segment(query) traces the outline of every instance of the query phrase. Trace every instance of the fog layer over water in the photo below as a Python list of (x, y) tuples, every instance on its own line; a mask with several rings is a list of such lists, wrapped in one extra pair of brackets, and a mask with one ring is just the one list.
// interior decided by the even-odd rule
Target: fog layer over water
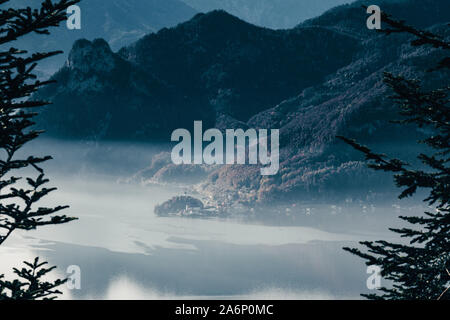
[(13, 266), (18, 266), (23, 259), (31, 259), (39, 255), (58, 267), (59, 276), (64, 276), (68, 266), (75, 265), (81, 268), (81, 290), (64, 290), (64, 299), (92, 298), (109, 299), (231, 298), (270, 299), (325, 299), (358, 298), (360, 293), (367, 292), (366, 281), (369, 276), (361, 260), (343, 251), (343, 246), (354, 246), (361, 240), (389, 239), (391, 235), (384, 230), (395, 221), (395, 213), (388, 219), (384, 217), (386, 227), (375, 231), (363, 226), (349, 225), (347, 230), (335, 231), (312, 226), (278, 226), (262, 223), (245, 223), (240, 219), (207, 219), (163, 218), (155, 216), (153, 207), (176, 195), (183, 194), (184, 190), (167, 186), (145, 186), (119, 183), (118, 179), (142, 169), (163, 146), (135, 146), (112, 144), (102, 148), (86, 144), (61, 144), (53, 142), (36, 144), (31, 150), (40, 154), (52, 154), (57, 159), (46, 167), (52, 185), (60, 189), (41, 202), (40, 206), (71, 205), (64, 213), (80, 219), (65, 225), (44, 227), (36, 231), (15, 233), (0, 250), (0, 272), (7, 272)]

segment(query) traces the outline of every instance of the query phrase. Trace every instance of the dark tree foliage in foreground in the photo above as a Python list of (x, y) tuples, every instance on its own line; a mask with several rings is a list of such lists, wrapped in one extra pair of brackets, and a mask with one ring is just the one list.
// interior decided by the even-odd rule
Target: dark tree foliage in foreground
[[(3, 280), (4, 275), (0, 275), (0, 287), (3, 292), (0, 299), (11, 300), (35, 300), (39, 299), (50, 300), (54, 299), (57, 295), (62, 293), (56, 288), (65, 283), (67, 279), (63, 280), (59, 279), (53, 282), (48, 282), (42, 279), (48, 274), (57, 267), (52, 267), (46, 268), (47, 262), (40, 262), (38, 256), (32, 263), (28, 262), (24, 262), (25, 266), (20, 269), (14, 268), (14, 272), (19, 278), (12, 281), (7, 281)], [(9, 294), (5, 295), (4, 291), (9, 291)]]
[[(371, 169), (395, 173), (396, 186), (404, 189), (399, 198), (412, 197), (420, 187), (431, 191), (425, 201), (436, 210), (419, 217), (399, 217), (416, 228), (389, 229), (407, 239), (409, 244), (398, 244), (385, 241), (361, 242), (366, 248), (366, 252), (353, 248), (343, 249), (364, 259), (367, 265), (376, 265), (381, 267), (382, 278), (392, 281), (393, 286), (380, 288), (380, 294), (363, 295), (364, 297), (375, 300), (450, 299), (450, 290), (448, 290), (450, 282), (450, 206), (449, 202), (450, 198), (450, 123), (449, 86), (432, 90), (424, 90), (419, 81), (385, 73), (385, 82), (394, 92), (393, 99), (399, 106), (403, 120), (395, 122), (402, 124), (414, 124), (422, 128), (428, 128), (433, 133), (421, 142), (434, 150), (427, 154), (419, 154), (418, 157), (425, 166), (426, 170), (414, 170), (405, 162), (398, 159), (390, 159), (384, 155), (374, 153), (368, 148), (359, 144), (354, 140), (338, 137), (356, 149), (364, 153)], [(392, 19), (389, 15), (383, 14), (382, 19), (391, 27), (380, 31), (388, 34), (404, 32), (414, 35), (415, 39), (411, 44), (415, 46), (432, 46), (437, 49), (450, 50), (450, 43), (430, 32), (418, 30), (405, 24), (405, 22)], [(450, 67), (448, 56), (427, 72), (433, 72)]]
[[(48, 28), (57, 26), (67, 18), (66, 11), (69, 6), (76, 4), (80, 0), (62, 0), (55, 2), (47, 0), (42, 2), (40, 9), (33, 10), (29, 7), (22, 9), (0, 8), (0, 245), (4, 243), (15, 230), (31, 230), (41, 226), (66, 223), (75, 219), (64, 215), (55, 215), (67, 207), (59, 206), (54, 208), (36, 207), (37, 202), (56, 189), (45, 186), (48, 182), (40, 165), (52, 157), (36, 157), (31, 155), (27, 157), (20, 157), (16, 154), (22, 147), (39, 136), (43, 132), (30, 129), (34, 125), (33, 118), (36, 114), (35, 109), (49, 103), (45, 101), (34, 101), (27, 99), (38, 89), (51, 81), (38, 81), (32, 71), (40, 60), (56, 55), (61, 52), (35, 53), (30, 55), (25, 51), (12, 47), (14, 41), (21, 37), (31, 33), (45, 35), (49, 34)], [(0, 299), (54, 299), (59, 292), (56, 288), (67, 280), (57, 280), (53, 282), (46, 282), (43, 278), (55, 268), (46, 268), (46, 262), (40, 262), (37, 257), (33, 263), (25, 262), (23, 269), (13, 269), (18, 279), (11, 281), (4, 280), (4, 276), (0, 274)], [(31, 167), (37, 174), (33, 177), (26, 177), (25, 181), (17, 175), (18, 171)], [(0, 5), (7, 5), (8, 0), (0, 0)]]

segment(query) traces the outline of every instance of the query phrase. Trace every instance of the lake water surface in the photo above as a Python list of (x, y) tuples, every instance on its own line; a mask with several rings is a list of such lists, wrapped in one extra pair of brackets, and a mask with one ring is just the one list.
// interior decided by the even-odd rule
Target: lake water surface
[[(211, 298), (284, 299), (325, 299), (358, 298), (360, 293), (366, 291), (366, 268), (360, 260), (343, 251), (342, 246), (354, 246), (363, 236), (354, 232), (336, 233), (302, 226), (272, 226), (232, 220), (211, 220), (156, 217), (153, 212), (154, 206), (181, 192), (173, 188), (124, 185), (108, 179), (82, 177), (65, 181), (59, 178), (51, 181), (60, 188), (42, 205), (70, 204), (71, 208), (64, 213), (80, 219), (65, 225), (45, 227), (36, 231), (16, 233), (0, 251), (2, 257), (0, 265), (2, 271), (18, 265), (20, 261), (39, 255), (58, 267), (59, 276), (64, 276), (68, 266), (75, 265), (81, 268), (81, 290), (64, 290), (65, 299), (129, 299)], [(366, 234), (365, 239), (376, 238), (375, 234)]]
[[(57, 154), (57, 159), (50, 169), (51, 186), (58, 186), (59, 190), (53, 193), (38, 205), (42, 206), (71, 205), (63, 214), (79, 217), (78, 220), (65, 225), (51, 226), (28, 232), (15, 232), (0, 249), (0, 272), (6, 273), (23, 260), (31, 260), (37, 255), (58, 266), (58, 276), (66, 278), (68, 266), (78, 266), (81, 271), (81, 290), (69, 290), (64, 286), (64, 299), (209, 299), (357, 299), (361, 293), (366, 292), (367, 269), (362, 260), (343, 251), (343, 246), (356, 246), (359, 240), (389, 239), (387, 228), (398, 214), (389, 207), (389, 223), (376, 217), (380, 212), (358, 207), (343, 220), (335, 215), (328, 225), (337, 226), (336, 221), (340, 221), (339, 228), (324, 227), (332, 215), (345, 213), (346, 209), (336, 210), (335, 206), (319, 204), (303, 211), (317, 213), (308, 219), (309, 223), (282, 224), (274, 225), (273, 221), (245, 222), (241, 219), (216, 220), (156, 217), (153, 211), (155, 205), (184, 192), (176, 188), (159, 186), (144, 187), (139, 185), (117, 183), (118, 177), (132, 174), (150, 162), (153, 155), (148, 149), (107, 147), (99, 150), (93, 158), (84, 146), (44, 144), (37, 144), (32, 153)], [(358, 228), (353, 217), (368, 214), (376, 216), (371, 220), (361, 220)], [(68, 161), (73, 167), (66, 167), (58, 174), (58, 162), (65, 165)], [(121, 163), (125, 169), (118, 174)]]

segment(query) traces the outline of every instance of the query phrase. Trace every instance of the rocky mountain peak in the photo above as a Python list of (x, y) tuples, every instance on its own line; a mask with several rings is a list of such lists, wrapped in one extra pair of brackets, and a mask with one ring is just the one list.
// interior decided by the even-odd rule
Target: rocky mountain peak
[(94, 72), (103, 73), (107, 73), (114, 69), (115, 63), (115, 57), (108, 43), (103, 39), (96, 39), (92, 41), (81, 39), (75, 42), (69, 55), (66, 65), (69, 69), (81, 71), (83, 73)]

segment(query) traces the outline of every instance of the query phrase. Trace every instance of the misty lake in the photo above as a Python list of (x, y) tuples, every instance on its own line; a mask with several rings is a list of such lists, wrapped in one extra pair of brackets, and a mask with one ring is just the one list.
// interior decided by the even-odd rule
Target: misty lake
[(59, 277), (69, 276), (65, 272), (69, 266), (79, 266), (81, 271), (81, 290), (64, 290), (64, 299), (209, 299), (332, 299), (359, 298), (359, 293), (366, 292), (367, 269), (361, 260), (343, 251), (343, 246), (354, 246), (361, 240), (388, 239), (389, 233), (385, 232), (363, 231), (349, 224), (346, 230), (325, 230), (319, 227), (293, 226), (276, 226), (261, 222), (246, 222), (236, 219), (209, 219), (165, 218), (154, 216), (154, 206), (184, 191), (172, 187), (119, 184), (117, 178), (99, 174), (57, 174), (50, 169), (51, 184), (60, 188), (40, 204), (51, 205), (69, 204), (70, 208), (63, 213), (80, 219), (65, 225), (45, 227), (31, 232), (17, 232), (0, 249), (0, 269), (5, 272), (25, 259), (30, 260), (38, 255), (58, 267)]

